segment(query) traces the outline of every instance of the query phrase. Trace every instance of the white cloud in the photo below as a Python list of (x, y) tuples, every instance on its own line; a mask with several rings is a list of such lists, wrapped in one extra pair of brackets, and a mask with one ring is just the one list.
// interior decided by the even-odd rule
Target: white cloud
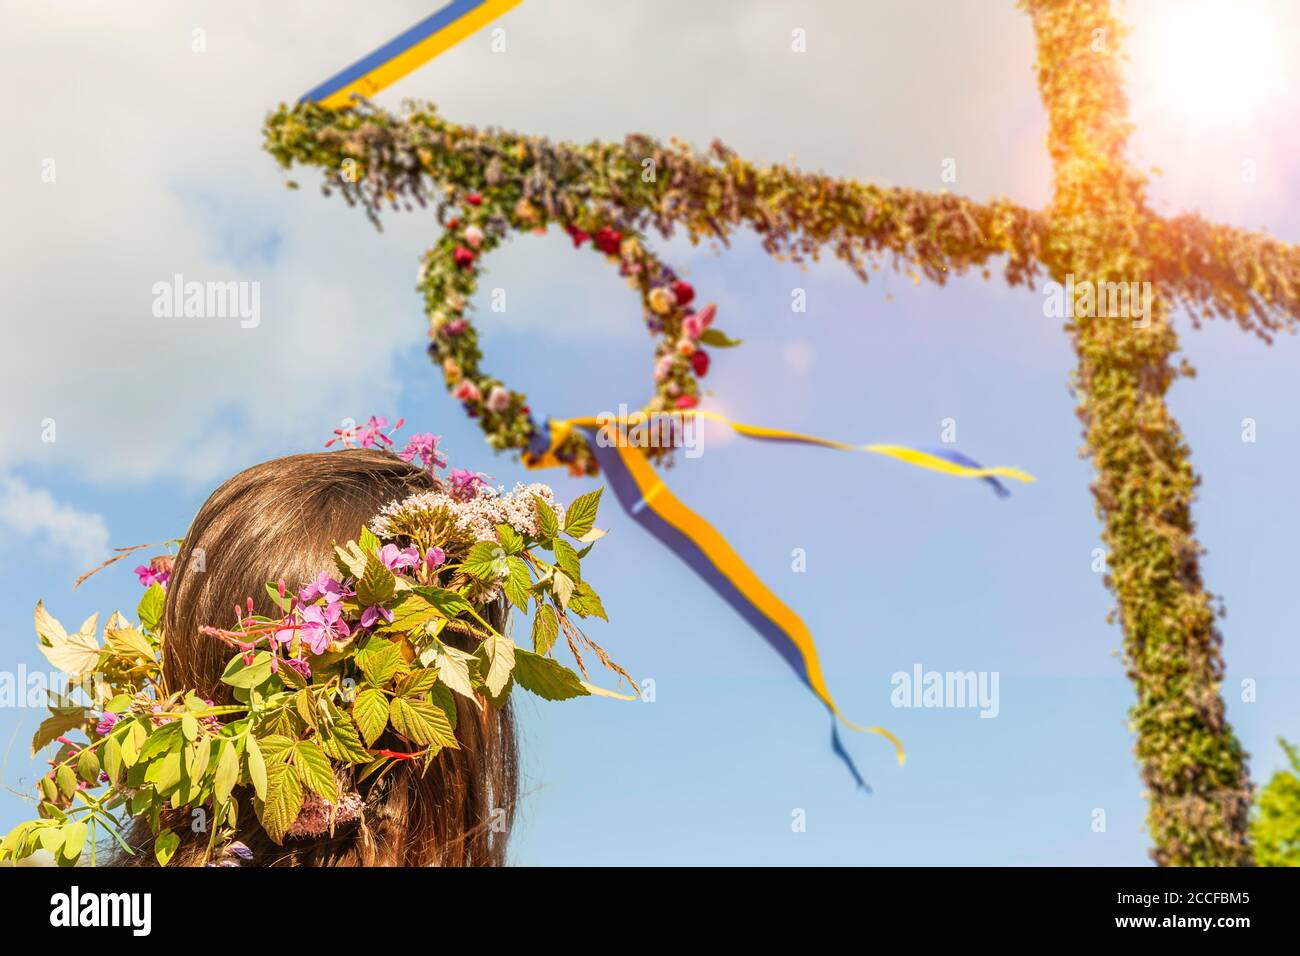
[(48, 491), (30, 486), (21, 477), (0, 474), (0, 527), (33, 541), (41, 547), (73, 560), (83, 569), (88, 568), (102, 560), (109, 552), (109, 532), (103, 517), (99, 514), (82, 511), (73, 506), (56, 501)]

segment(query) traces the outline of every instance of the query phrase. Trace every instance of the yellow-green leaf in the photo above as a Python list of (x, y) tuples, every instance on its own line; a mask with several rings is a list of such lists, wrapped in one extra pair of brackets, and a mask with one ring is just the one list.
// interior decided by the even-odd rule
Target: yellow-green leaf
[(250, 780), (258, 797), (265, 800), (267, 792), (267, 770), (263, 755), (257, 741), (253, 736), (249, 735), (247, 739), (247, 749), (246, 753)]
[(332, 803), (338, 803), (337, 786), (332, 767), (328, 758), (317, 745), (309, 741), (299, 741), (294, 748), (292, 760), (302, 782), (320, 797)]
[(169, 828), (159, 833), (155, 839), (154, 846), (155, 856), (160, 866), (166, 867), (172, 858), (180, 842), (180, 837)]
[(424, 701), (395, 698), (390, 704), (390, 716), (394, 729), (406, 739), (420, 745), (436, 745), (454, 748), (459, 747), (449, 720), (442, 709)]
[(371, 688), (362, 691), (353, 703), (352, 712), (353, 718), (367, 745), (373, 745), (386, 728), (389, 716), (389, 709), (387, 699), (381, 691)]

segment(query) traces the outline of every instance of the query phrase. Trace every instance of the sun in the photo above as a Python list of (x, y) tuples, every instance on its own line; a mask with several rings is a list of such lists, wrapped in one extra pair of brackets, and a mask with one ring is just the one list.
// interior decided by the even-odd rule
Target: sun
[(1141, 32), (1149, 34), (1133, 53), (1133, 66), (1151, 91), (1151, 103), (1161, 109), (1176, 112), (1192, 125), (1230, 120), (1248, 121), (1270, 107), (1275, 97), (1285, 93), (1283, 71), (1283, 45), (1294, 26), (1283, 7), (1249, 0), (1185, 0), (1165, 8), (1163, 15), (1142, 24)]

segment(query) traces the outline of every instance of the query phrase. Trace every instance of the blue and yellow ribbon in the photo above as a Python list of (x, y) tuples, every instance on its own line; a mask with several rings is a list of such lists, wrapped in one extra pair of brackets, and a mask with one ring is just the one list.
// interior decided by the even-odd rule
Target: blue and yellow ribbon
[(316, 102), (325, 107), (336, 109), (352, 105), (353, 97), (370, 97), (472, 34), (494, 19), (518, 5), (523, 0), (454, 0), (432, 15), (308, 92), (301, 98), (301, 102)]
[[(861, 727), (845, 719), (825, 684), (812, 634), (801, 618), (763, 583), (715, 528), (671, 493), (638, 446), (620, 439), (619, 420), (604, 416), (548, 422), (549, 440), (524, 460), (533, 469), (563, 466), (555, 452), (574, 430), (581, 431), (620, 503), (629, 516), (679, 557), (771, 645), (832, 714), (832, 749), (846, 764), (858, 785), (869, 790), (838, 735), (836, 718), (852, 729), (882, 735), (894, 745), (899, 765), (905, 761), (905, 751), (898, 738), (881, 726)], [(924, 469), (992, 482), (1000, 496), (1009, 493), (997, 478), (1033, 482), (1033, 477), (1016, 468), (987, 468), (958, 453), (941, 450), (925, 451), (897, 445), (855, 445), (792, 432), (738, 423), (712, 412), (694, 410), (675, 414), (720, 422), (739, 434), (758, 440), (808, 444), (835, 449), (884, 455)]]

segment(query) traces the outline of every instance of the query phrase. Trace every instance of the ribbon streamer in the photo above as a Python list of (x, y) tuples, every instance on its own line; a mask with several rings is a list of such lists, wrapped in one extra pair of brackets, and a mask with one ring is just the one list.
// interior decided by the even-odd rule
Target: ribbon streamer
[[(878, 734), (893, 743), (899, 765), (905, 762), (905, 750), (896, 736), (879, 726), (861, 727), (845, 719), (826, 687), (812, 634), (800, 617), (764, 584), (716, 529), (677, 499), (664, 484), (639, 447), (623, 439), (616, 427), (628, 422), (605, 416), (548, 422), (550, 444), (524, 460), (529, 469), (564, 466), (554, 452), (574, 429), (582, 431), (613, 491), (627, 514), (681, 559), (769, 643), (832, 714), (832, 751), (844, 761), (858, 786), (870, 790), (840, 740), (836, 720), (857, 731)], [(868, 452), (888, 456), (925, 469), (992, 482), (1001, 497), (1010, 493), (997, 480), (998, 476), (1032, 483), (1033, 477), (1015, 468), (986, 468), (956, 452), (926, 451), (893, 445), (853, 445), (807, 435), (734, 422), (717, 413), (695, 410), (677, 414), (684, 417), (691, 414), (727, 425), (741, 435), (760, 440), (810, 444), (839, 450)]]
[(435, 13), (308, 92), (299, 102), (313, 101), (332, 109), (350, 106), (354, 97), (369, 98), (475, 32), (491, 21), (519, 4), (523, 0), (454, 0)]

